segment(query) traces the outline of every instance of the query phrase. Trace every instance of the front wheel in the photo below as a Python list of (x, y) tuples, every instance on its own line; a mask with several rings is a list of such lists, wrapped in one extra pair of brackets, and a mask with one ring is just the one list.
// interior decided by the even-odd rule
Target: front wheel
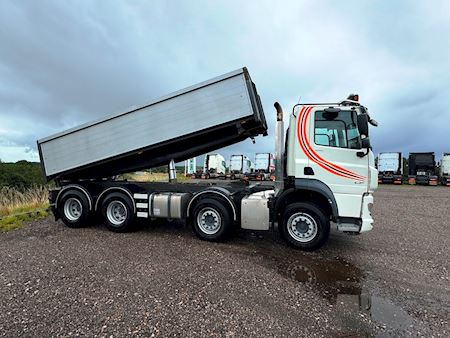
[(282, 237), (291, 245), (302, 250), (311, 251), (318, 249), (326, 242), (329, 236), (330, 228), (330, 223), (326, 215), (316, 204), (302, 202), (300, 203), (293, 203), (286, 208), (281, 221), (279, 223), (279, 227)]

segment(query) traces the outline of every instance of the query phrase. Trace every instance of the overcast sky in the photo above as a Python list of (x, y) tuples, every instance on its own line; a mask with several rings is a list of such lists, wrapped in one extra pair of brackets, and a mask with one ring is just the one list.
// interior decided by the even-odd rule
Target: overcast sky
[[(241, 67), (247, 66), (260, 94), (269, 124), (274, 125), (273, 103), (278, 100), (287, 112), (296, 102), (338, 101), (352, 92), (359, 93), (361, 102), (367, 106), (380, 125), (370, 133), (374, 151), (435, 151), (437, 155), (450, 150), (450, 1), (440, 1), (207, 1), (13, 1), (1, 0), (0, 6), (0, 157), (2, 161), (37, 160), (36, 139), (91, 120), (141, 104), (165, 94)], [(259, 138), (254, 146), (248, 141), (226, 148), (222, 154), (273, 151), (273, 126), (269, 137)]]

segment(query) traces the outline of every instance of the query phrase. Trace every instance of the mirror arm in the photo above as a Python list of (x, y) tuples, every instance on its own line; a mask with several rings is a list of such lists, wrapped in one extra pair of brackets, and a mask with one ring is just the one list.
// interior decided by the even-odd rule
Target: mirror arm
[(360, 151), (357, 152), (356, 155), (361, 158), (367, 156), (369, 154), (370, 148), (365, 148), (367, 149), (366, 152)]

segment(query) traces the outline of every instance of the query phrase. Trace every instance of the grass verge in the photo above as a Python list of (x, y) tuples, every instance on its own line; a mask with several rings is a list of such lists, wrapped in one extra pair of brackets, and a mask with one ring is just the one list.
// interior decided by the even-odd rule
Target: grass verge
[(23, 191), (9, 187), (0, 187), (0, 232), (3, 232), (18, 228), (24, 225), (24, 223), (34, 220), (46, 217), (48, 213), (46, 210), (48, 206), (48, 188), (45, 186), (34, 186)]
[(45, 205), (43, 208), (35, 209), (32, 211), (16, 214), (0, 217), (0, 232), (5, 232), (22, 227), (26, 222), (28, 222), (39, 219), (44, 218), (48, 216), (47, 208)]

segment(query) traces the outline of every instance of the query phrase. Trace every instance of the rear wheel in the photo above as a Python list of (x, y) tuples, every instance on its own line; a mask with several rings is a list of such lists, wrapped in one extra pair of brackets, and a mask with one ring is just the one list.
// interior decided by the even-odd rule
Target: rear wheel
[(224, 205), (218, 200), (206, 198), (198, 202), (198, 203), (194, 209), (192, 221), (194, 231), (199, 238), (203, 240), (214, 241), (220, 241), (226, 239), (233, 232), (233, 220), (232, 213), (229, 207)]
[(134, 208), (132, 202), (129, 197), (121, 193), (112, 193), (105, 198), (102, 204), (102, 215), (104, 222), (105, 226), (111, 231), (116, 232), (127, 232), (133, 230), (134, 214)]
[(90, 217), (90, 213), (89, 202), (87, 198), (84, 194), (79, 191), (75, 190), (71, 190), (64, 193), (64, 194), (58, 204), (59, 204), (58, 210), (62, 220), (65, 225), (71, 228), (79, 228), (87, 225)]
[(300, 203), (294, 203), (290, 205), (285, 209), (282, 220), (279, 223), (279, 227), (282, 237), (291, 245), (297, 248), (307, 251), (311, 251), (319, 248), (328, 240), (330, 228), (330, 223), (325, 213), (321, 208), (314, 204), (305, 202)]

